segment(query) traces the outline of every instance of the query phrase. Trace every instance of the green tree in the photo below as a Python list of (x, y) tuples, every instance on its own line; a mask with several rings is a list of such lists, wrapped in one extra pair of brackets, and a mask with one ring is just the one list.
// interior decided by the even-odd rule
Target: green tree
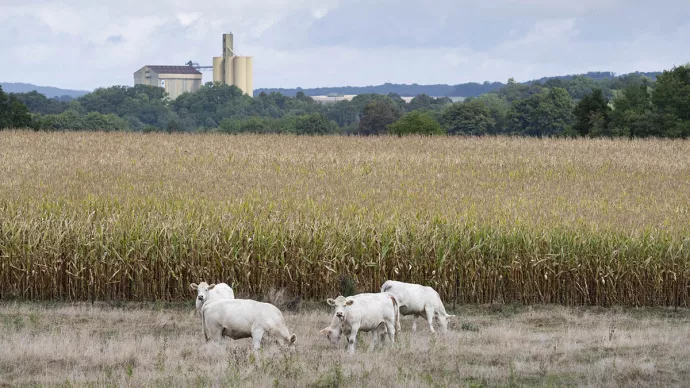
[(366, 106), (363, 113), (364, 114), (359, 123), (359, 133), (365, 135), (378, 135), (385, 134), (389, 125), (393, 123), (399, 119), (401, 115), (399, 110), (390, 102), (385, 100), (373, 101)]
[(326, 134), (329, 133), (334, 132), (338, 125), (331, 121), (329, 121), (323, 114), (315, 113), (314, 114), (299, 116), (294, 125), (295, 134), (306, 135)]
[(342, 127), (350, 126), (357, 123), (359, 118), (359, 113), (356, 106), (349, 101), (345, 100), (343, 100), (329, 104), (325, 104), (325, 114), (328, 119), (335, 122)]
[(128, 123), (123, 119), (114, 114), (103, 114), (96, 112), (90, 112), (82, 118), (82, 128), (86, 130), (95, 131), (121, 131), (129, 129)]
[(57, 115), (48, 115), (38, 116), (36, 125), (37, 129), (50, 130), (80, 130), (84, 129), (84, 126), (80, 112), (70, 109)]
[(11, 128), (27, 128), (32, 127), (32, 118), (27, 107), (21, 101), (11, 94), (7, 95), (0, 86), (0, 129)]
[(571, 130), (574, 119), (573, 114), (573, 103), (572, 99), (566, 90), (561, 88), (554, 88), (538, 94), (533, 95), (526, 99), (517, 101), (513, 105), (508, 115), (508, 119), (510, 128), (513, 133), (540, 137), (558, 135), (567, 130)]
[(488, 93), (465, 101), (474, 100), (483, 103), (489, 110), (491, 117), (494, 121), (494, 125), (488, 132), (492, 134), (497, 134), (506, 132), (507, 118), (508, 113), (511, 107), (511, 104), (503, 98), (494, 93)]
[(611, 113), (611, 121), (609, 125), (612, 129), (612, 135), (625, 136), (630, 138), (656, 136), (661, 136), (658, 117), (652, 104), (649, 89), (645, 84), (631, 84), (622, 91), (613, 101), (613, 109)]
[(690, 65), (676, 67), (669, 71), (665, 71), (657, 77), (656, 86), (651, 98), (653, 106), (656, 108), (665, 136), (674, 137), (686, 137), (690, 136)]
[[(207, 83), (194, 93), (185, 93), (181, 95), (171, 103), (173, 111), (179, 118), (182, 129), (195, 129), (207, 123), (209, 118), (218, 123), (227, 118), (246, 118), (252, 116), (262, 117), (265, 109), (263, 100), (255, 101), (235, 86), (222, 85)], [(268, 96), (267, 100), (276, 100), (278, 96)]]
[(537, 83), (529, 84), (524, 84), (518, 83), (512, 78), (510, 78), (505, 86), (496, 92), (498, 95), (510, 103), (520, 100), (526, 99), (534, 95), (539, 94), (543, 92), (544, 88), (541, 84)]
[(421, 110), (431, 110), (433, 103), (433, 98), (425, 94), (420, 94), (411, 99), (410, 103), (407, 104), (408, 111)]
[(32, 91), (27, 93), (13, 93), (14, 96), (20, 101), (25, 104), (31, 113), (38, 114), (58, 114), (63, 112), (69, 108), (69, 103), (67, 102), (60, 101), (56, 98), (49, 99), (45, 95), (41, 94), (36, 91)]
[(388, 125), (389, 133), (398, 135), (398, 136), (414, 134), (431, 135), (440, 134), (444, 133), (440, 125), (429, 113), (419, 110), (415, 110), (405, 115), (392, 124)]
[(585, 96), (591, 95), (596, 89), (602, 90), (603, 95), (603, 91), (602, 84), (608, 81), (597, 81), (587, 76), (580, 75), (576, 75), (566, 82), (565, 88), (573, 99), (579, 100), (585, 98)]
[(601, 89), (595, 89), (592, 93), (587, 95), (579, 101), (574, 110), (575, 121), (574, 128), (581, 136), (595, 135), (603, 135), (608, 134), (611, 107), (610, 109), (608, 102), (605, 98)]
[(483, 135), (491, 133), (496, 124), (496, 120), (492, 117), (492, 113), (486, 104), (479, 100), (471, 99), (464, 102), (456, 103), (447, 108), (443, 114), (441, 121), (443, 127), (448, 134), (457, 135)]
[(433, 98), (425, 94), (420, 94), (411, 99), (410, 103), (406, 105), (407, 111), (422, 110), (435, 111), (439, 111), (443, 109), (448, 105), (452, 104), (452, 100), (450, 98), (446, 97)]

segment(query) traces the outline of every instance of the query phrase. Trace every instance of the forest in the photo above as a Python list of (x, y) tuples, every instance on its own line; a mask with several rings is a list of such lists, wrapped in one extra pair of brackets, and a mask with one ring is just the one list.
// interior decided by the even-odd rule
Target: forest
[(372, 93), (359, 94), (350, 101), (344, 100), (333, 103), (319, 103), (300, 90), (292, 97), (277, 91), (260, 91), (253, 99), (234, 87), (207, 83), (197, 92), (184, 94), (172, 101), (162, 88), (141, 85), (101, 88), (73, 100), (48, 98), (37, 92), (7, 94), (0, 90), (0, 128), (32, 128), (36, 130), (96, 130), (103, 131), (264, 133), (374, 135), (393, 134), (502, 135), (586, 137), (657, 137), (686, 138), (690, 133), (690, 66), (685, 64), (660, 73), (634, 73), (618, 76), (608, 73), (599, 73), (542, 79), (520, 84), (511, 79), (501, 87), (456, 103), (449, 98), (419, 94), (408, 103), (395, 93), (382, 94)]

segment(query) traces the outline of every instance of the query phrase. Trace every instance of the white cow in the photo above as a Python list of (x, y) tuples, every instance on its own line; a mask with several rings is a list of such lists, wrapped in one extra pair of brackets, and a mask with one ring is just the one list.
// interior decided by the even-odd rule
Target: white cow
[(197, 312), (201, 315), (201, 309), (204, 303), (207, 302), (225, 299), (231, 300), (235, 299), (233, 289), (225, 283), (212, 284), (210, 285), (205, 282), (201, 282), (197, 285), (196, 283), (191, 283), (190, 287), (193, 291), (197, 291), (196, 308)]
[(221, 300), (205, 303), (202, 308), (202, 324), (206, 341), (215, 340), (220, 341), (224, 335), (235, 340), (252, 337), (253, 348), (255, 352), (259, 350), (262, 337), (266, 333), (275, 337), (284, 344), (293, 345), (296, 339), (294, 334), (290, 334), (281, 311), (272, 304), (245, 299), (235, 299), (233, 300)]
[[(381, 286), (381, 292), (387, 292), (395, 295), (398, 302), (401, 315), (413, 315), (416, 317), (426, 317), (431, 333), (435, 332), (433, 325), (433, 317), (437, 317), (443, 332), (446, 332), (448, 323), (447, 318), (455, 316), (447, 314), (439, 295), (433, 288), (416, 284), (388, 280)], [(416, 319), (413, 318), (413, 326), (412, 330), (416, 332)]]
[(202, 326), (202, 333), (203, 331), (203, 318), (201, 318), (201, 312), (203, 305), (207, 302), (211, 302), (221, 300), (231, 300), (235, 299), (233, 289), (225, 283), (212, 284), (210, 285), (205, 282), (200, 282), (199, 284), (193, 283), (190, 284), (190, 288), (195, 291), (197, 291), (196, 306), (196, 310), (200, 317)]
[(345, 332), (348, 339), (347, 351), (354, 354), (356, 338), (358, 331), (373, 332), (372, 347), (376, 345), (380, 336), (386, 331), (391, 342), (394, 343), (396, 334), (400, 327), (398, 304), (394, 296), (387, 293), (365, 293), (348, 297), (338, 296), (335, 300), (331, 299), (326, 300), (328, 304), (335, 307), (335, 313), (330, 326), (323, 329), (319, 332), (326, 336), (334, 345), (340, 341), (341, 334)]

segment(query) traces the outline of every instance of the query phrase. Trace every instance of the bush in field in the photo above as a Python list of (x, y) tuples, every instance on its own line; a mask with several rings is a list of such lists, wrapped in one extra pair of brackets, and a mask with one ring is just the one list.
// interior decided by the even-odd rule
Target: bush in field
[(400, 136), (405, 135), (417, 134), (426, 135), (443, 134), (444, 132), (441, 128), (440, 124), (428, 113), (420, 111), (411, 111), (394, 123), (388, 126), (389, 133)]
[(294, 133), (301, 135), (325, 134), (334, 132), (338, 126), (334, 122), (330, 121), (322, 114), (318, 113), (315, 113), (310, 115), (305, 115), (297, 117), (294, 124)]

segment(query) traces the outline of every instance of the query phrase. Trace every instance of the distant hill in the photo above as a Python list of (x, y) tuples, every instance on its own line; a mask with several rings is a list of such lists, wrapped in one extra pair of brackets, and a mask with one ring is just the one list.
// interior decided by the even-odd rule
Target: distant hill
[[(449, 96), (464, 97), (473, 97), (505, 87), (505, 82), (487, 82), (480, 83), (473, 82), (455, 85), (439, 84), (434, 85), (404, 84), (398, 84), (386, 83), (381, 85), (356, 87), (352, 86), (336, 87), (304, 88), (271, 88), (255, 89), (254, 94), (277, 92), (287, 96), (295, 96), (300, 91), (309, 96), (319, 96), (333, 94), (353, 95), (371, 93), (384, 94), (395, 93), (403, 97), (411, 97), (423, 94), (435, 97)], [(550, 79), (558, 79), (569, 80), (578, 75), (598, 80), (611, 79), (621, 76), (612, 72), (589, 72), (585, 74), (545, 77), (525, 82), (525, 84), (537, 83), (543, 83)], [(630, 74), (637, 74), (646, 76), (654, 80), (662, 72), (636, 72)]]
[(24, 93), (34, 91), (34, 90), (44, 95), (49, 98), (68, 96), (72, 98), (77, 98), (89, 93), (90, 91), (63, 89), (47, 86), (40, 86), (24, 83), (7, 83), (1, 82), (0, 85), (6, 93)]
[(423, 94), (435, 97), (450, 96), (458, 96), (466, 97), (475, 96), (495, 90), (500, 89), (504, 84), (497, 82), (492, 83), (486, 82), (482, 84), (476, 83), (469, 83), (457, 85), (438, 84), (434, 85), (404, 84), (398, 84), (386, 83), (381, 85), (356, 87), (354, 86), (310, 88), (305, 89), (301, 88), (273, 88), (255, 89), (254, 94), (277, 92), (287, 96), (295, 96), (297, 92), (301, 91), (309, 96), (315, 96), (328, 95), (333, 93), (346, 95), (369, 94), (367, 93), (385, 94), (394, 93), (404, 97), (412, 97)]
[[(320, 96), (332, 94), (354, 95), (371, 93), (384, 94), (394, 93), (404, 97), (413, 97), (421, 94), (425, 94), (434, 97), (475, 97), (504, 87), (506, 83), (498, 82), (486, 82), (480, 83), (473, 82), (453, 85), (443, 84), (428, 85), (410, 84), (397, 84), (387, 83), (380, 85), (307, 88), (262, 88), (254, 90), (254, 95), (258, 95), (262, 92), (268, 93), (278, 92), (286, 96), (294, 96), (300, 91), (309, 96)], [(8, 93), (25, 93), (35, 90), (49, 98), (67, 96), (73, 98), (77, 98), (89, 93), (91, 91), (63, 89), (47, 86), (40, 86), (24, 83), (0, 83), (4, 91)], [(522, 83), (529, 84), (538, 82), (543, 83), (551, 79), (558, 79), (569, 80), (577, 76), (582, 76), (597, 80), (612, 79), (621, 75), (610, 72), (589, 72), (585, 74), (544, 77)], [(662, 72), (637, 72), (629, 74), (645, 75), (653, 80)]]
[(555, 79), (570, 80), (577, 76), (582, 76), (596, 80), (594, 81), (609, 80), (618, 77), (632, 74), (645, 76), (655, 81), (658, 75), (662, 74), (662, 72), (637, 72), (625, 74), (616, 74), (612, 72), (589, 72), (585, 74), (570, 75), (547, 77), (542, 77), (542, 78), (526, 82), (527, 83), (544, 83), (551, 79)]

